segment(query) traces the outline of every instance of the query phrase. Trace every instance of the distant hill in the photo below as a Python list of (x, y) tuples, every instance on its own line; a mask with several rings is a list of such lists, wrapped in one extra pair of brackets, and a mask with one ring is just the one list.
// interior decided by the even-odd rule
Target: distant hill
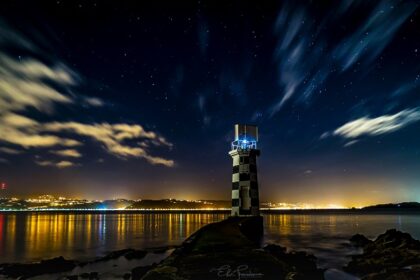
[(381, 204), (370, 206), (368, 206), (361, 209), (365, 210), (393, 210), (400, 209), (409, 210), (413, 210), (417, 209), (420, 210), (420, 203), (416, 202), (401, 202), (403, 203), (399, 203), (393, 204), (392, 203), (386, 204)]

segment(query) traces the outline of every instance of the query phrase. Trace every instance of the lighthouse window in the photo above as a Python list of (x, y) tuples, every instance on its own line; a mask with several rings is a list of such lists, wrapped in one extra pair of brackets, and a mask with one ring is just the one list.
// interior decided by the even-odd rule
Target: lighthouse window
[(239, 166), (239, 172), (242, 173), (249, 173), (249, 165), (247, 164), (243, 164)]
[(239, 176), (239, 180), (242, 181), (250, 180), (250, 174), (246, 173), (240, 173)]
[(245, 156), (241, 156), (240, 159), (240, 164), (249, 164), (249, 157)]

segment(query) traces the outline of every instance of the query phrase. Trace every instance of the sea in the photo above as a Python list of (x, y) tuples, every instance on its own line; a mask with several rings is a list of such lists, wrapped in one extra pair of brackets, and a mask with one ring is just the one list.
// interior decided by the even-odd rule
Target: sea
[[(84, 261), (95, 259), (113, 251), (127, 248), (144, 249), (156, 249), (180, 245), (186, 238), (204, 225), (222, 220), (228, 217), (228, 213), (213, 212), (201, 213), (176, 213), (96, 212), (92, 213), (56, 212), (0, 212), (0, 263), (18, 262), (22, 263), (34, 262), (59, 256)], [(264, 222), (264, 234), (263, 243), (273, 243), (286, 247), (290, 250), (304, 250), (317, 256), (319, 266), (325, 268), (335, 268), (339, 269), (349, 261), (351, 255), (360, 253), (359, 249), (352, 247), (348, 240), (354, 234), (359, 233), (373, 239), (388, 229), (394, 228), (409, 233), (416, 239), (420, 239), (420, 215), (416, 213), (382, 213), (374, 214), (370, 213), (334, 212), (322, 211), (324, 212), (299, 212), (263, 214)]]

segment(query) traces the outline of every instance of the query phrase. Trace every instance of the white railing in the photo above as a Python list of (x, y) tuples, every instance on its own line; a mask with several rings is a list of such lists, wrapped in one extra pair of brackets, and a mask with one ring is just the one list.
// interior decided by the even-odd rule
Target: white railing
[(257, 143), (256, 141), (244, 140), (236, 140), (231, 143), (231, 146), (232, 150), (246, 150), (257, 149)]

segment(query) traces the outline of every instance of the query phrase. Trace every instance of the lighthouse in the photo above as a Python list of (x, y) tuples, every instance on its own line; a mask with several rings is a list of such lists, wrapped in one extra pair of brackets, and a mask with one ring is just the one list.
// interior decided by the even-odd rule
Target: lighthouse
[(231, 150), (229, 153), (233, 160), (232, 183), (232, 205), (231, 216), (259, 216), (259, 197), (257, 171), (257, 157), (261, 154), (257, 147), (258, 137), (258, 127), (251, 125), (235, 124), (235, 138), (231, 145)]

